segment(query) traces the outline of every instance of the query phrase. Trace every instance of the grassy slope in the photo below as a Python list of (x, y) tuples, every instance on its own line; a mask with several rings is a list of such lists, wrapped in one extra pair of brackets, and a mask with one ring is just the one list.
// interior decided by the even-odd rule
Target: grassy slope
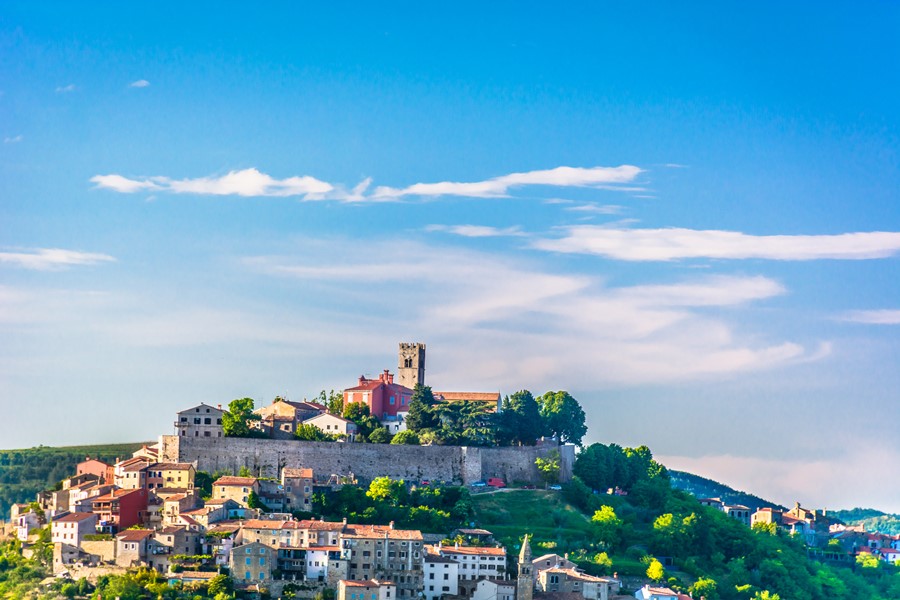
[(142, 443), (133, 443), (56, 447), (41, 446), (28, 449), (0, 450), (0, 520), (8, 518), (10, 506), (14, 503), (33, 501), (37, 492), (51, 488), (60, 480), (74, 474), (77, 463), (89, 456), (110, 462), (118, 458), (126, 457), (141, 447)]
[[(481, 494), (473, 496), (478, 525), (493, 532), (496, 539), (512, 553), (520, 548), (522, 536), (527, 533), (532, 537), (532, 546), (535, 556), (547, 553), (571, 554), (570, 558), (578, 560), (599, 551), (594, 541), (589, 518), (578, 509), (565, 501), (561, 492), (538, 490), (518, 490), (489, 494)], [(625, 574), (641, 574), (647, 568), (635, 559), (622, 555), (614, 556), (615, 570)], [(603, 503), (613, 507), (618, 513), (628, 509), (624, 499), (616, 496), (603, 496)], [(590, 572), (595, 570), (589, 562), (581, 564)], [(649, 536), (649, 526), (645, 533)]]

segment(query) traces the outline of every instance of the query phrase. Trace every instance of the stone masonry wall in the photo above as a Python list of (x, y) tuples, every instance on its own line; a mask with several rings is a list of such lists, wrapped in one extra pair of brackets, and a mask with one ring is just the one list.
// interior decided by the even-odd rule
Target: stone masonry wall
[[(436, 480), (467, 483), (498, 476), (508, 482), (539, 483), (540, 478), (534, 462), (537, 457), (548, 455), (556, 446), (488, 448), (445, 446), (420, 446), (275, 440), (240, 438), (197, 438), (174, 436), (161, 436), (162, 461), (196, 462), (197, 469), (211, 472), (223, 470), (235, 473), (244, 465), (260, 476), (277, 477), (282, 467), (310, 467), (317, 475), (352, 474), (364, 482), (380, 476), (409, 480)], [(562, 446), (561, 479), (566, 482), (571, 476), (571, 463), (574, 459), (574, 447)]]

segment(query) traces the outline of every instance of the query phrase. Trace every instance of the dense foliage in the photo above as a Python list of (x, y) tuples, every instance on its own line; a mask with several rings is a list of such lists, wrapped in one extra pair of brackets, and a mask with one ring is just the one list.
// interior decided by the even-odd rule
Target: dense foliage
[(900, 515), (896, 514), (889, 514), (878, 510), (862, 508), (856, 508), (851, 510), (829, 511), (829, 516), (839, 519), (848, 525), (862, 525), (868, 531), (877, 532), (889, 535), (895, 535), (900, 534)]
[(52, 488), (64, 478), (74, 475), (77, 463), (82, 461), (88, 456), (112, 463), (118, 458), (128, 457), (133, 452), (141, 447), (141, 443), (127, 444), (64, 447), (53, 448), (41, 446), (29, 449), (0, 451), (0, 520), (8, 518), (11, 504), (33, 501), (39, 491)]
[[(515, 548), (523, 532), (532, 533), (535, 551), (567, 553), (590, 573), (627, 575), (658, 580), (675, 589), (711, 600), (789, 599), (794, 600), (843, 600), (900, 598), (900, 569), (873, 557), (824, 563), (811, 559), (805, 544), (775, 528), (751, 529), (718, 510), (701, 506), (693, 496), (669, 487), (668, 474), (646, 447), (633, 449), (596, 443), (579, 454), (575, 467), (578, 476), (559, 493), (526, 490), (475, 497), (478, 524), (494, 531), (507, 546)], [(604, 493), (609, 488), (620, 490), (615, 494)], [(672, 564), (663, 568), (663, 556)], [(572, 515), (573, 506), (581, 518)]]
[(452, 486), (409, 486), (403, 482), (385, 477), (380, 477), (372, 481), (368, 488), (345, 486), (336, 492), (313, 494), (313, 513), (330, 520), (338, 520), (345, 517), (351, 522), (370, 524), (386, 524), (393, 521), (397, 528), (419, 529), (425, 532), (447, 532), (472, 520), (472, 502), (467, 488)]

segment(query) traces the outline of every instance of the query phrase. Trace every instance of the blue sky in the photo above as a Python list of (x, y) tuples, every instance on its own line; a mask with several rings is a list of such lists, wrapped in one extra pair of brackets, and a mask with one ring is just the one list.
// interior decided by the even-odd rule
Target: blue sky
[(525, 3), (379, 6), (271, 4), (263, 10), (217, 2), (144, 6), (7, 3), (0, 10), (0, 398), (6, 417), (0, 424), (0, 448), (148, 439), (169, 431), (175, 411), (198, 401), (214, 404), (249, 395), (266, 404), (278, 393), (297, 399), (354, 383), (357, 375), (395, 367), (398, 341), (426, 341), (430, 385), (465, 390), (569, 389), (586, 406), (591, 441), (648, 444), (663, 461), (787, 503), (834, 508), (864, 505), (900, 511), (898, 365), (900, 214), (898, 39), (900, 8), (890, 4), (729, 4), (685, 6), (657, 3), (543, 5)]

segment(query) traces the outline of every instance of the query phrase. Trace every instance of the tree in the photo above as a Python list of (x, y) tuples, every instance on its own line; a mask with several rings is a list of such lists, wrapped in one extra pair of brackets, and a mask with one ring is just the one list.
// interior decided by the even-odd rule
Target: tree
[(689, 588), (689, 592), (693, 598), (699, 598), (703, 597), (707, 600), (715, 600), (718, 596), (717, 583), (714, 579), (701, 577), (693, 584)]
[(216, 596), (221, 593), (230, 594), (234, 591), (234, 582), (228, 575), (220, 574), (210, 580), (208, 588), (209, 595)]
[(497, 442), (501, 445), (534, 445), (536, 441), (544, 432), (540, 409), (531, 392), (527, 390), (521, 390), (503, 399), (500, 413), (496, 416)]
[(752, 600), (780, 600), (780, 596), (776, 593), (772, 593), (767, 590), (763, 590), (761, 591), (757, 591), (751, 599)]
[(416, 433), (410, 430), (403, 430), (394, 435), (390, 443), (397, 445), (419, 445), (420, 442), (419, 437)]
[(388, 477), (378, 477), (371, 482), (366, 493), (367, 497), (377, 502), (386, 502), (395, 506), (401, 503), (407, 496), (407, 491), (405, 485), (402, 481), (394, 480)]
[(548, 453), (546, 458), (539, 457), (535, 459), (535, 464), (542, 478), (546, 484), (556, 483), (559, 481), (560, 465), (560, 456), (559, 451), (555, 450)]
[(661, 562), (656, 559), (652, 559), (646, 571), (646, 576), (650, 579), (655, 582), (659, 582), (663, 580), (665, 576), (665, 570)]
[(214, 480), (210, 473), (203, 471), (196, 471), (194, 481), (194, 485), (195, 489), (199, 490), (202, 499), (207, 499), (211, 497), (212, 493), (212, 484)]
[(247, 466), (243, 465), (238, 469), (238, 477), (250, 478), (254, 476), (251, 470)]
[(368, 441), (372, 443), (385, 444), (391, 443), (392, 439), (392, 436), (387, 429), (383, 427), (379, 427), (373, 431), (368, 435)]
[(334, 441), (336, 438), (332, 435), (326, 433), (314, 425), (310, 424), (300, 424), (295, 431), (294, 434), (297, 439), (304, 441)]
[(263, 503), (260, 499), (258, 495), (255, 491), (250, 491), (247, 500), (247, 504), (248, 508), (261, 510), (264, 512), (269, 512), (270, 510), (268, 506)]
[(358, 438), (362, 441), (367, 441), (371, 433), (382, 427), (378, 419), (370, 414), (370, 409), (365, 403), (359, 402), (352, 402), (345, 405), (343, 411), (342, 417), (353, 422), (357, 425), (357, 432)]
[(231, 401), (228, 406), (228, 411), (224, 412), (222, 416), (222, 424), (225, 437), (252, 437), (250, 423), (254, 421), (259, 421), (261, 417), (253, 412), (254, 406), (254, 400), (251, 398), (242, 398)]
[(344, 404), (343, 393), (340, 391), (331, 390), (329, 394), (324, 390), (322, 390), (317, 398), (317, 402), (325, 406), (328, 413), (339, 416), (342, 415)]
[(538, 400), (544, 430), (558, 439), (560, 443), (571, 443), (581, 446), (583, 438), (587, 431), (585, 423), (585, 414), (579, 403), (566, 391), (546, 392)]
[(415, 386), (413, 395), (410, 401), (408, 413), (406, 419), (406, 426), (408, 430), (419, 432), (424, 430), (435, 429), (441, 426), (441, 420), (435, 409), (436, 400), (434, 398), (431, 388), (418, 382)]
[(621, 539), (622, 520), (618, 518), (613, 507), (605, 505), (595, 511), (591, 519), (594, 529), (599, 540), (603, 544), (608, 548), (616, 546)]

